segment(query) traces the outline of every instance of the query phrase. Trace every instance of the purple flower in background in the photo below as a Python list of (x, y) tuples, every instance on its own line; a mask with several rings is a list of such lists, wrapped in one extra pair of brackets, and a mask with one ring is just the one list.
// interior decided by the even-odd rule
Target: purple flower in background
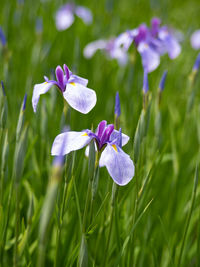
[(127, 31), (121, 34), (116, 38), (114, 38), (107, 40), (100, 39), (90, 43), (85, 47), (83, 53), (85, 57), (86, 58), (90, 58), (95, 54), (97, 50), (101, 50), (105, 51), (109, 58), (113, 59), (117, 59), (117, 60), (120, 65), (124, 65), (128, 62), (128, 57), (127, 52), (133, 40), (132, 37), (132, 32)]
[(36, 84), (34, 87), (32, 99), (32, 105), (35, 113), (36, 111), (37, 105), (41, 94), (45, 94), (53, 85), (56, 85), (69, 105), (79, 112), (86, 114), (95, 106), (96, 102), (96, 94), (94, 90), (87, 88), (88, 80), (75, 75), (70, 71), (68, 67), (64, 63), (63, 69), (59, 66), (57, 67), (55, 72), (57, 80), (49, 80), (45, 75), (45, 82), (40, 84)]
[(190, 39), (191, 45), (193, 48), (193, 49), (197, 50), (200, 49), (200, 30), (197, 30), (192, 34)]
[(105, 40), (101, 39), (90, 43), (84, 48), (84, 56), (87, 58), (91, 58), (97, 50), (104, 50), (109, 57), (117, 59), (120, 65), (125, 65), (128, 60), (128, 50), (133, 42), (135, 46), (140, 55), (141, 55), (143, 68), (148, 72), (152, 72), (159, 66), (160, 62), (160, 56), (168, 52), (169, 57), (172, 59), (176, 58), (181, 52), (181, 48), (179, 43), (172, 30), (165, 26), (160, 27), (162, 21), (158, 18), (153, 18), (151, 21), (151, 26), (149, 29), (145, 24), (141, 24), (138, 28), (121, 33), (118, 37), (109, 40)]
[[(121, 133), (121, 131), (114, 130), (114, 125), (112, 124), (107, 125), (107, 121), (101, 121), (95, 133), (90, 130), (85, 130), (78, 132), (71, 131), (59, 134), (55, 139), (52, 146), (51, 155), (60, 155), (61, 150), (63, 155), (70, 153), (72, 151), (78, 150), (88, 145), (93, 139), (95, 140), (97, 149), (101, 154), (99, 162), (99, 166), (101, 167), (105, 166), (113, 180), (119, 185), (125, 185), (133, 178), (135, 169), (133, 162), (128, 154), (127, 154), (120, 148), (123, 146), (129, 141), (129, 137), (126, 135)], [(65, 140), (65, 144), (63, 147), (63, 140)]]
[(146, 72), (151, 72), (155, 70), (159, 66), (160, 62), (160, 56), (168, 52), (169, 57), (172, 59), (176, 58), (181, 52), (181, 48), (179, 44), (172, 31), (166, 26), (160, 27), (161, 22), (159, 18), (153, 18), (151, 22), (151, 26), (150, 30), (145, 24), (139, 25), (137, 34), (134, 37), (134, 43), (137, 49), (141, 56), (142, 60), (143, 67), (148, 71)]
[(0, 39), (2, 46), (5, 46), (7, 42), (6, 43), (6, 38), (4, 33), (1, 27), (0, 28)]
[(74, 14), (76, 15), (84, 21), (84, 23), (88, 25), (92, 23), (93, 17), (91, 12), (88, 8), (81, 6), (76, 6), (75, 4), (69, 3), (68, 4), (61, 6), (61, 8), (57, 11), (56, 16), (56, 26), (59, 31), (65, 30), (71, 26), (73, 24), (74, 20)]

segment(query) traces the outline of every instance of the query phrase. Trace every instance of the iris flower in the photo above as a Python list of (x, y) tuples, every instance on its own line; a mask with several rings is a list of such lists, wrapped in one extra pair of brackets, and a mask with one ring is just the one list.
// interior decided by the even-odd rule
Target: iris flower
[[(105, 166), (115, 183), (119, 185), (126, 185), (133, 178), (135, 169), (133, 162), (128, 154), (127, 154), (120, 148), (123, 146), (129, 141), (129, 137), (121, 132), (114, 129), (114, 125), (112, 124), (107, 125), (107, 121), (103, 120), (99, 124), (97, 129), (95, 133), (87, 129), (80, 132), (71, 131), (59, 134), (54, 140), (51, 152), (52, 155), (60, 155), (61, 150), (63, 155), (70, 153), (72, 151), (78, 150), (86, 146), (93, 140), (95, 140), (96, 146), (100, 154), (99, 166), (101, 167)], [(63, 143), (65, 144), (63, 148)], [(65, 140), (65, 142), (62, 141)]]
[(57, 80), (50, 80), (44, 75), (45, 82), (40, 84), (36, 84), (34, 87), (32, 99), (32, 104), (34, 112), (36, 112), (37, 105), (41, 94), (45, 94), (55, 84), (65, 99), (71, 107), (80, 112), (86, 114), (95, 106), (96, 102), (96, 94), (94, 90), (87, 88), (88, 80), (75, 75), (70, 71), (68, 67), (64, 63), (63, 69), (59, 66), (57, 67), (55, 72)]
[(143, 68), (148, 72), (152, 72), (159, 66), (160, 62), (160, 56), (168, 52), (169, 57), (172, 59), (176, 58), (181, 52), (181, 48), (179, 43), (174, 33), (169, 27), (165, 26), (161, 26), (161, 22), (159, 18), (153, 18), (151, 22), (151, 27), (147, 27), (146, 24), (140, 24), (138, 28), (126, 31), (122, 33), (118, 36), (109, 40), (105, 40), (101, 39), (90, 43), (85, 47), (84, 52), (84, 56), (87, 58), (91, 58), (97, 50), (104, 50), (109, 57), (117, 59), (120, 65), (125, 65), (128, 60), (128, 50), (133, 42), (137, 50), (141, 56)]
[(83, 53), (85, 58), (90, 58), (95, 54), (97, 50), (103, 50), (110, 59), (115, 59), (118, 61), (119, 65), (124, 65), (127, 63), (128, 57), (127, 53), (127, 49), (120, 44), (120, 39), (116, 38), (112, 38), (108, 40), (100, 39), (90, 43), (85, 47)]
[(65, 30), (71, 26), (73, 24), (74, 20), (74, 14), (76, 15), (83, 20), (86, 25), (87, 23), (87, 25), (92, 23), (93, 17), (91, 12), (88, 8), (81, 6), (77, 6), (71, 3), (68, 3), (68, 4), (61, 6), (61, 8), (57, 11), (55, 21), (56, 19), (56, 26), (59, 31), (61, 31)]

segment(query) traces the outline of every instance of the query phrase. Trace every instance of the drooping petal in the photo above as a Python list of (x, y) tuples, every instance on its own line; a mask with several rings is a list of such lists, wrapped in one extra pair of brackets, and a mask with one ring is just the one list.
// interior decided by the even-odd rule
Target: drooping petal
[(158, 66), (160, 63), (160, 58), (159, 54), (146, 43), (143, 42), (139, 44), (138, 49), (139, 53), (141, 54), (143, 67), (147, 72), (151, 72), (155, 70)]
[(61, 9), (57, 11), (56, 16), (56, 26), (59, 31), (61, 31), (65, 30), (70, 27), (73, 23), (74, 21), (74, 17), (73, 12), (69, 9), (65, 8), (61, 8)]
[(40, 84), (37, 84), (34, 86), (32, 100), (32, 104), (34, 112), (36, 112), (38, 102), (41, 94), (45, 94), (52, 86), (55, 83), (53, 82), (44, 82)]
[(76, 110), (80, 112), (85, 114), (87, 113), (95, 106), (96, 102), (96, 95), (95, 91), (84, 86), (80, 84), (76, 83), (68, 83), (66, 87), (66, 89), (63, 94), (63, 96), (65, 99), (69, 104), (72, 107)]
[(67, 82), (72, 83), (70, 82), (74, 83), (78, 83), (84, 86), (87, 86), (88, 82), (88, 80), (79, 76), (75, 75), (71, 74), (73, 75), (70, 75), (69, 81)]
[(168, 54), (171, 59), (175, 59), (179, 55), (181, 51), (181, 47), (177, 40), (171, 36), (168, 36), (167, 41), (166, 39), (167, 44), (167, 48)]
[(107, 169), (114, 182), (122, 186), (127, 184), (132, 179), (134, 175), (135, 169), (133, 162), (128, 154), (127, 154), (121, 149), (116, 145), (112, 145), (108, 144), (106, 148), (104, 150), (101, 155), (99, 164), (101, 167), (106, 166)]
[(162, 40), (165, 48), (168, 53), (168, 54), (171, 59), (175, 59), (180, 53), (181, 51), (181, 47), (177, 40), (169, 31), (166, 27), (162, 27), (160, 31), (159, 32), (159, 39)]
[(116, 48), (111, 49), (109, 52), (109, 56), (114, 59), (117, 59), (119, 65), (123, 66), (126, 65), (126, 64), (128, 60), (128, 56), (125, 50), (121, 48), (116, 47)]
[(132, 43), (133, 42), (133, 38), (130, 32), (128, 31), (126, 32), (125, 32), (119, 35), (115, 40), (115, 45), (116, 47), (120, 47), (123, 48), (124, 51), (127, 51)]
[[(111, 142), (118, 138), (119, 134), (120, 134), (119, 131), (115, 130), (114, 129), (110, 136), (110, 142)], [(130, 137), (122, 133), (122, 146), (126, 145), (128, 142), (130, 138), (128, 138)]]
[(90, 58), (94, 55), (97, 50), (105, 49), (107, 45), (108, 41), (104, 40), (99, 40), (92, 42), (87, 45), (86, 46), (84, 49), (83, 53), (85, 58)]
[(192, 35), (190, 39), (191, 45), (193, 48), (194, 49), (198, 50), (199, 48), (200, 50), (200, 30), (196, 30), (198, 31), (195, 31)]
[(91, 12), (90, 9), (86, 8), (82, 6), (77, 6), (75, 10), (75, 14), (84, 21), (84, 23), (88, 25), (92, 23), (93, 17)]
[[(55, 139), (52, 146), (51, 153), (53, 155), (61, 155), (60, 152), (63, 155), (70, 153), (72, 151), (78, 150), (82, 148), (87, 145), (91, 141), (93, 137), (89, 136), (88, 137), (87, 131), (79, 132), (69, 131), (71, 132), (67, 132), (59, 134)], [(62, 147), (63, 145), (64, 143), (64, 147)]]

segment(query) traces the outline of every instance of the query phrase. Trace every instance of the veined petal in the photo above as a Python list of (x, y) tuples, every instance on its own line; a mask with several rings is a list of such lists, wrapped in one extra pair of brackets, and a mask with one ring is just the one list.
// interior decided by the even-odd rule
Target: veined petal
[(151, 72), (155, 70), (158, 66), (160, 63), (160, 58), (159, 54), (155, 51), (146, 43), (143, 42), (139, 44), (138, 49), (139, 53), (140, 53), (142, 58), (142, 62), (144, 69), (146, 69), (147, 72)]
[(52, 86), (55, 83), (51, 82), (44, 82), (40, 84), (37, 84), (34, 86), (32, 100), (32, 104), (34, 112), (36, 112), (38, 102), (41, 94), (45, 94)]
[(83, 86), (87, 86), (88, 82), (88, 80), (79, 76), (75, 75), (72, 74), (70, 77), (68, 82), (70, 83), (71, 82), (82, 84)]
[(77, 6), (75, 10), (75, 14), (84, 21), (84, 23), (88, 25), (92, 23), (93, 17), (91, 12), (90, 9), (86, 8), (82, 6)]
[(134, 175), (135, 169), (133, 162), (128, 154), (127, 154), (121, 149), (116, 145), (111, 145), (109, 143), (102, 153), (100, 159), (99, 165), (102, 167), (102, 166), (106, 166), (107, 169), (110, 175), (116, 184), (120, 185), (126, 185), (132, 179)]
[(71, 26), (73, 24), (74, 20), (74, 16), (72, 12), (72, 11), (65, 8), (61, 8), (56, 14), (56, 26), (59, 31), (61, 31), (65, 30)]
[(85, 114), (87, 113), (95, 106), (96, 102), (96, 95), (95, 91), (84, 86), (80, 84), (76, 83), (68, 83), (66, 87), (66, 89), (63, 94), (63, 96), (65, 99), (69, 104), (72, 107), (76, 110), (80, 112)]
[[(62, 150), (62, 155), (64, 155), (69, 153), (72, 151), (78, 150), (82, 148), (87, 145), (91, 141), (93, 137), (88, 136), (87, 132), (78, 132), (70, 131), (68, 132), (62, 133), (57, 136), (56, 137), (54, 141), (52, 146), (51, 153), (53, 155), (60, 155), (60, 154)], [(64, 143), (64, 147), (62, 147), (63, 145)]]
[[(119, 135), (119, 131), (115, 130), (113, 130), (112, 134), (110, 136), (110, 140), (111, 142), (116, 139), (117, 139)], [(126, 145), (128, 142), (130, 138), (128, 138), (130, 137), (122, 133), (122, 146)]]

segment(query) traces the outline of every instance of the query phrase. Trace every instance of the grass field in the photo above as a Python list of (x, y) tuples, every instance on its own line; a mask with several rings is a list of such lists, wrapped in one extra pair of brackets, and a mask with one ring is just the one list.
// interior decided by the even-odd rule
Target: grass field
[[(93, 16), (93, 23), (87, 27), (77, 16), (71, 27), (64, 31), (57, 31), (55, 24), (55, 13), (64, 2), (49, 0), (34, 1), (28, 0), (0, 0), (0, 25), (4, 32), (7, 42), (5, 48), (0, 44), (0, 78), (3, 82), (6, 96), (0, 91), (0, 266), (30, 267), (55, 266), (94, 266), (179, 267), (200, 266), (200, 185), (198, 180), (200, 156), (200, 80), (198, 72), (191, 76), (193, 66), (198, 54), (190, 45), (190, 37), (193, 31), (200, 28), (199, 16), (200, 10), (199, 0), (188, 1), (126, 0), (120, 1), (108, 0), (75, 2), (91, 9)], [(51, 156), (51, 147), (55, 137), (62, 131), (65, 125), (74, 131), (96, 128), (100, 121), (105, 120), (109, 123), (114, 123), (115, 93), (119, 92), (121, 107), (120, 124), (122, 131), (130, 137), (130, 141), (123, 149), (132, 159), (135, 165), (135, 176), (126, 186), (117, 186), (112, 180), (105, 167), (99, 169), (98, 183), (90, 182), (94, 172), (94, 161), (92, 152), (89, 159), (85, 156), (85, 149), (72, 152), (66, 156), (63, 168), (56, 167)], [(116, 60), (109, 60), (100, 50), (89, 61), (83, 57), (83, 49), (88, 43), (97, 39), (107, 39), (129, 29), (135, 28), (143, 22), (149, 25), (153, 16), (160, 17), (164, 23), (180, 31), (183, 35), (181, 45), (182, 51), (176, 59), (170, 60), (167, 55), (162, 56), (160, 66), (149, 75), (149, 106), (143, 110), (143, 71), (140, 55), (132, 50), (134, 57), (124, 66), (119, 66)], [(88, 87), (95, 90), (97, 97), (97, 104), (89, 114), (84, 115), (69, 107), (55, 87), (46, 94), (41, 96), (36, 114), (34, 113), (31, 102), (34, 85), (43, 82), (43, 75), (53, 78), (55, 67), (65, 64), (76, 74), (89, 80)], [(167, 78), (160, 104), (158, 106), (158, 89), (160, 80), (164, 70), (168, 70)], [(26, 109), (23, 109), (23, 97), (27, 93)]]

